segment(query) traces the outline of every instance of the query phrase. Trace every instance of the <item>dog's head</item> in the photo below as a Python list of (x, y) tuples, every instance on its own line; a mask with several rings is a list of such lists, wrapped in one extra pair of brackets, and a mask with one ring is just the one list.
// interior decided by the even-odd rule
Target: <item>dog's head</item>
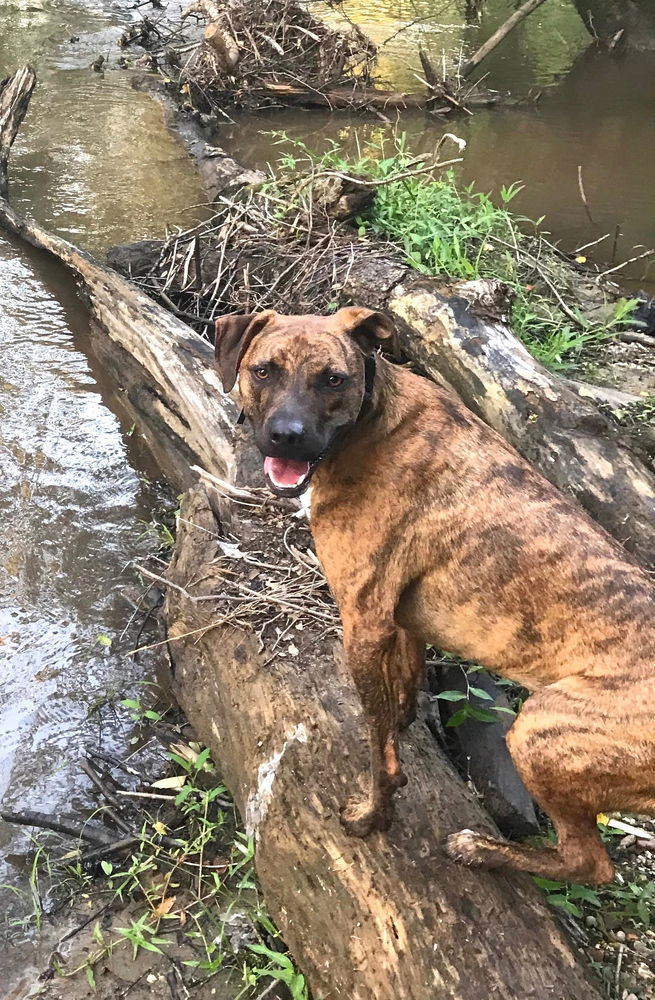
[(243, 407), (253, 426), (256, 442), (264, 458), (264, 469), (269, 487), (280, 496), (298, 496), (306, 489), (319, 462), (358, 420), (366, 392), (365, 361), (381, 343), (395, 335), (394, 325), (385, 315), (368, 309), (351, 307), (342, 309), (331, 316), (283, 316), (273, 311), (222, 318), (216, 321), (215, 358), (224, 389), (229, 393), (238, 378)]

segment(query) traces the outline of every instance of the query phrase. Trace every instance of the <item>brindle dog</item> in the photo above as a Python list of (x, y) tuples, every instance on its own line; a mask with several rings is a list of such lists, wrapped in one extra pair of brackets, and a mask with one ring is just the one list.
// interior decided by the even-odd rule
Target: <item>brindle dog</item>
[(558, 847), (533, 848), (463, 831), (450, 837), (446, 849), (456, 859), (489, 867), (508, 865), (557, 879), (604, 883), (613, 877), (613, 866), (597, 833), (596, 814), (603, 809), (655, 813), (655, 587), (644, 571), (585, 512), (542, 478), (498, 435), (449, 394), (432, 383), (373, 355), (376, 347), (394, 336), (393, 324), (383, 314), (347, 307), (330, 316), (282, 316), (272, 312), (220, 319), (216, 326), (216, 361), (227, 392), (239, 376), (242, 405), (253, 426), (270, 488), (280, 496), (297, 496), (312, 483), (311, 527), (318, 554), (341, 613), (346, 654), (363, 705), (370, 733), (371, 783), (367, 799), (349, 802), (341, 814), (348, 832), (362, 836), (389, 826), (393, 791), (405, 783), (398, 757), (398, 728), (411, 714), (421, 680), (424, 644), (430, 642), (513, 679), (533, 691), (507, 736), (510, 753), (528, 789), (554, 822)]

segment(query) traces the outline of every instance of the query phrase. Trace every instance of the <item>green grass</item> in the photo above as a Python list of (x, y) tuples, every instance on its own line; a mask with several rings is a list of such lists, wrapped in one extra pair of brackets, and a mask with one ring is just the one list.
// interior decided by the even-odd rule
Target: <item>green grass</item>
[[(510, 205), (522, 188), (516, 183), (501, 186), (496, 204), (490, 194), (476, 190), (473, 185), (462, 186), (452, 168), (437, 176), (434, 172), (415, 172), (422, 167), (409, 153), (404, 135), (397, 139), (389, 156), (382, 146), (371, 146), (352, 161), (344, 158), (336, 142), (323, 154), (317, 157), (306, 144), (281, 133), (273, 133), (285, 149), (277, 163), (281, 179), (295, 173), (337, 171), (376, 182), (375, 202), (356, 221), (361, 239), (373, 235), (392, 241), (399, 249), (406, 263), (421, 273), (461, 279), (494, 278), (505, 282), (513, 292), (512, 329), (540, 361), (554, 369), (574, 366), (584, 347), (610, 337), (615, 330), (626, 325), (637, 303), (633, 300), (620, 300), (603, 323), (588, 318), (576, 300), (574, 267), (542, 235), (539, 224), (512, 212)], [(286, 183), (286, 198), (292, 186)]]
[[(110, 927), (101, 919), (94, 924), (91, 948), (67, 957), (53, 956), (53, 972), (64, 980), (83, 976), (94, 990), (98, 969), (119, 948), (136, 960), (144, 952), (182, 962), (189, 983), (200, 986), (219, 973), (229, 975), (234, 1000), (258, 997), (273, 982), (285, 983), (293, 1000), (309, 1000), (305, 977), (297, 970), (263, 904), (254, 873), (254, 845), (239, 824), (225, 786), (221, 784), (207, 748), (182, 742), (172, 745), (168, 755), (171, 773), (151, 786), (155, 792), (171, 796), (163, 806), (156, 800), (139, 808), (138, 843), (126, 854), (108, 853), (91, 864), (85, 863), (78, 850), (50, 848), (35, 840), (29, 872), (30, 915), (7, 925), (16, 929), (41, 928), (44, 894), (57, 909), (87, 902), (97, 912), (116, 912)], [(125, 699), (120, 703), (135, 723), (151, 734), (162, 716), (144, 707), (141, 699)], [(245, 927), (243, 943), (234, 951), (229, 922), (236, 914)], [(186, 954), (177, 958), (180, 944)]]

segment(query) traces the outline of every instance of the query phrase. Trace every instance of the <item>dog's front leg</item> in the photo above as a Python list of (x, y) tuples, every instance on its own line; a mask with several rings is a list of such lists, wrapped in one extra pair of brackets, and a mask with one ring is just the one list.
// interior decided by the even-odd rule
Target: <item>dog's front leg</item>
[(374, 830), (386, 830), (391, 822), (393, 809), (392, 799), (394, 791), (407, 782), (401, 770), (398, 754), (398, 696), (393, 668), (396, 633), (395, 628), (382, 629), (379, 621), (373, 624), (360, 618), (352, 622), (344, 614), (344, 645), (348, 664), (360, 697), (364, 711), (370, 752), (370, 783), (367, 797), (350, 799), (342, 810), (341, 819), (346, 830), (353, 835), (364, 837)]

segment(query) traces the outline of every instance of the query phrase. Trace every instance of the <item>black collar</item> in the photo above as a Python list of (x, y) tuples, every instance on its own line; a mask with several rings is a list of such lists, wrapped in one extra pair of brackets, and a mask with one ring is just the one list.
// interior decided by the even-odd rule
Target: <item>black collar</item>
[[(358, 419), (361, 417), (366, 405), (369, 401), (373, 391), (377, 368), (375, 355), (371, 354), (365, 358), (364, 369), (364, 394)], [(237, 426), (243, 424), (246, 418), (245, 411), (241, 409), (236, 421)]]
[(364, 371), (365, 383), (365, 397), (370, 397), (373, 391), (377, 366), (375, 356), (373, 353), (365, 358), (365, 367)]

